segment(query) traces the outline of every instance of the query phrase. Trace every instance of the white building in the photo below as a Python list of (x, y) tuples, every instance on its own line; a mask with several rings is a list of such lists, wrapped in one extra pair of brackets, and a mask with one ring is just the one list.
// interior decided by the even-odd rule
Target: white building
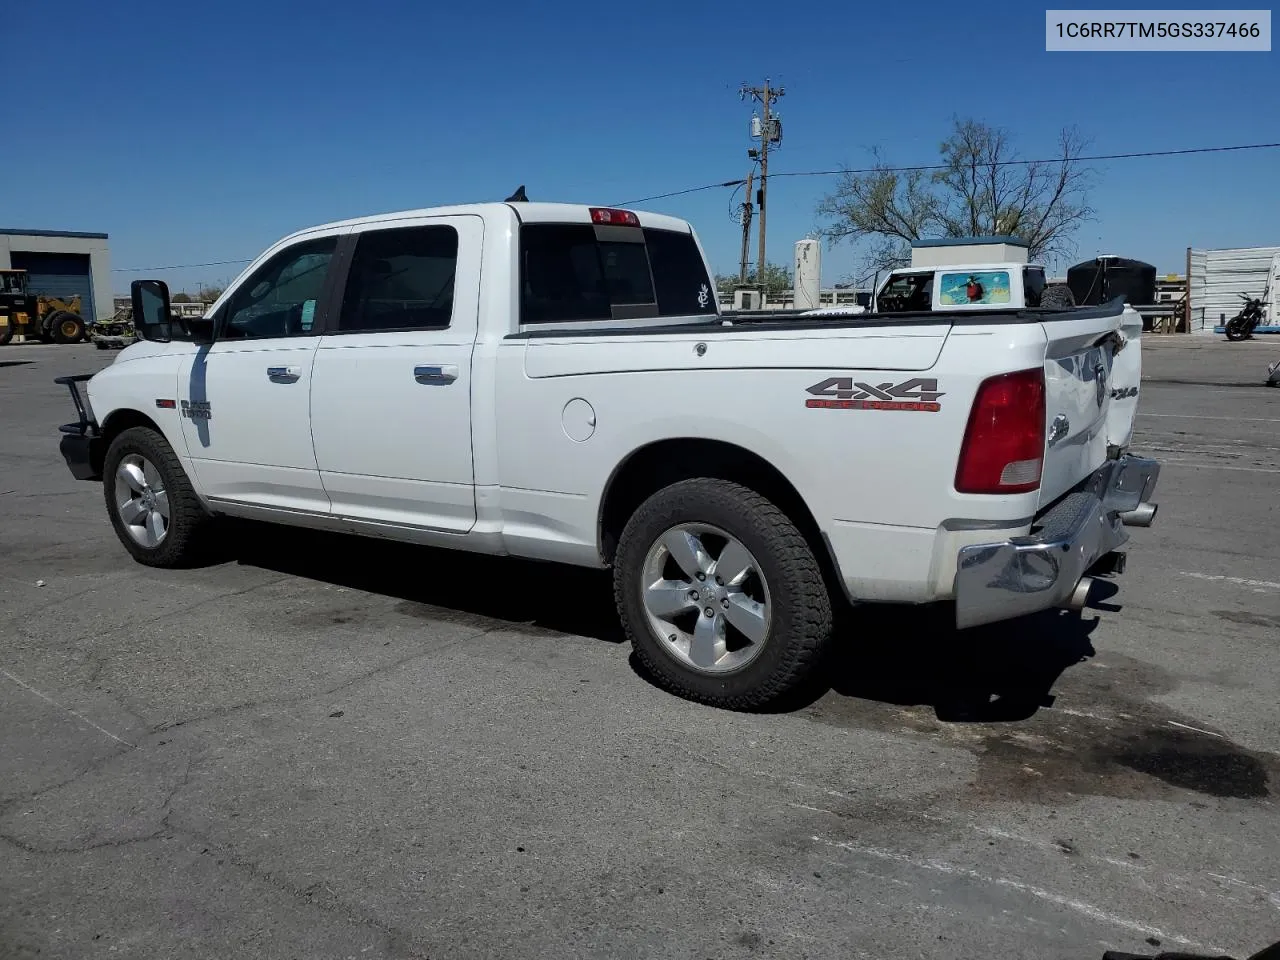
[(33, 294), (69, 299), (77, 294), (81, 297), (81, 316), (87, 321), (111, 316), (113, 308), (108, 239), (105, 233), (0, 228), (0, 269), (23, 269), (28, 271), (28, 293)]

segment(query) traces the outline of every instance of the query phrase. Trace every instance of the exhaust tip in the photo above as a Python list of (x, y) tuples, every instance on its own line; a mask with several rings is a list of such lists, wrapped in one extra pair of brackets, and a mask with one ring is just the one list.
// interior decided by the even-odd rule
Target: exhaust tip
[(1067, 609), (1078, 612), (1086, 607), (1091, 590), (1095, 581), (1092, 576), (1085, 576), (1078, 582), (1066, 604)]
[(1158, 505), (1150, 502), (1142, 502), (1133, 510), (1119, 514), (1121, 521), (1127, 526), (1150, 527), (1158, 511)]

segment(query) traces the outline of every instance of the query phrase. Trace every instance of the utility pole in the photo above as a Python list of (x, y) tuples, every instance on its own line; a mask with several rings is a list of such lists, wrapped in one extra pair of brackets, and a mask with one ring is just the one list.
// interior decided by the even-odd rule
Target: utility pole
[(782, 88), (771, 88), (767, 77), (763, 87), (742, 86), (740, 94), (743, 98), (749, 96), (763, 105), (763, 116), (760, 126), (761, 147), (759, 152), (760, 172), (760, 185), (758, 197), (759, 215), (759, 235), (757, 269), (757, 282), (763, 286), (766, 266), (766, 218), (768, 163), (770, 143), (781, 146), (781, 120), (772, 115), (771, 106), (786, 93)]
[(747, 282), (750, 240), (750, 231), (753, 209), (753, 203), (752, 192), (755, 172), (753, 168), (749, 173), (746, 183), (745, 197), (742, 206), (742, 233), (739, 284), (744, 286)]

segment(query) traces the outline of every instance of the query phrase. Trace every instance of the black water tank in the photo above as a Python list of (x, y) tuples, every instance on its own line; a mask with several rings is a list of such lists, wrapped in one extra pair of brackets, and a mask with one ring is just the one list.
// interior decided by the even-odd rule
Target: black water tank
[(1108, 256), (1078, 263), (1067, 270), (1067, 283), (1078, 305), (1095, 305), (1106, 302), (1119, 296), (1132, 305), (1149, 305), (1155, 302), (1156, 269), (1154, 265), (1118, 256)]

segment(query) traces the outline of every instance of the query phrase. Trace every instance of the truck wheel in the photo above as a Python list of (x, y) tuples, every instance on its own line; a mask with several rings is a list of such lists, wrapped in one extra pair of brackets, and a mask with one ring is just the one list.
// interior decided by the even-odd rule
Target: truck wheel
[(76, 315), (68, 312), (60, 312), (52, 318), (52, 327), (54, 339), (58, 344), (72, 344), (80, 342), (85, 337), (85, 325), (83, 319)]
[(615, 598), (623, 626), (640, 661), (663, 688), (686, 698), (729, 709), (759, 709), (799, 690), (819, 664), (832, 636), (832, 608), (821, 571), (811, 548), (796, 526), (769, 500), (746, 487), (723, 480), (702, 478), (678, 482), (655, 493), (634, 512), (620, 537), (614, 568)]
[(12, 325), (7, 325), (0, 328), (0, 346), (8, 345), (14, 335), (14, 330)]
[(133, 427), (122, 432), (110, 444), (104, 461), (103, 486), (107, 509), (116, 534), (135, 560), (149, 566), (174, 568), (187, 565), (200, 555), (211, 519), (204, 509), (171, 447), (159, 433), (149, 427)]

